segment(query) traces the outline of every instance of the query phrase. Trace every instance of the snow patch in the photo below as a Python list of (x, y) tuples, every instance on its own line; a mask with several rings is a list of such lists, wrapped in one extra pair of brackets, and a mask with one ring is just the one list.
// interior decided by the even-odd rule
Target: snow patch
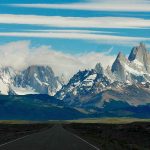
[(129, 72), (130, 73), (137, 75), (143, 75), (144, 73), (145, 72), (141, 71), (140, 72), (130, 67), (126, 64), (125, 65), (125, 70)]
[(74, 90), (73, 93), (73, 95), (77, 95), (77, 90)]
[(57, 80), (57, 87), (56, 92), (60, 90), (62, 87), (62, 86)]
[(95, 80), (95, 79), (97, 76), (97, 74), (92, 74), (94, 75), (91, 75), (84, 80), (85, 81), (91, 80)]
[(9, 88), (8, 84), (5, 84), (0, 78), (0, 93), (6, 95), (8, 95), (9, 89)]
[(42, 83), (38, 78), (37, 76), (39, 76), (35, 73), (34, 72), (34, 76), (37, 81), (41, 86), (42, 84)]
[(136, 59), (132, 62), (139, 66), (144, 66), (141, 62)]
[(21, 95), (34, 94), (40, 94), (36, 92), (30, 87), (25, 88), (19, 87), (13, 87), (15, 86), (11, 87), (13, 90), (17, 95)]

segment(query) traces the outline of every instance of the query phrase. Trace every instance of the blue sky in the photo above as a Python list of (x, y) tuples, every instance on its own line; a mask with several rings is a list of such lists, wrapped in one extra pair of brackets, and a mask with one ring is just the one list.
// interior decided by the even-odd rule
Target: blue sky
[(86, 54), (93, 52), (98, 53), (104, 53), (108, 51), (110, 56), (118, 55), (117, 54), (120, 50), (126, 55), (129, 53), (132, 47), (137, 45), (140, 41), (145, 42), (148, 48), (150, 47), (150, 2), (147, 0), (126, 0), (125, 2), (122, 0), (22, 0), (24, 1), (16, 0), (0, 0), (0, 45), (6, 45), (10, 42), (26, 41), (30, 41), (30, 47), (50, 46), (53, 50), (71, 55)]
[[(95, 8), (95, 5), (99, 6), (104, 4), (109, 6), (113, 6), (112, 4), (116, 1), (106, 0), (105, 2), (102, 0), (93, 1), (79, 0), (32, 0), (26, 0), (22, 1), (16, 0), (1, 0), (0, 4), (0, 15), (5, 15), (6, 13), (9, 20), (9, 15), (13, 14), (12, 21), (9, 22), (5, 21), (6, 16), (2, 16), (4, 21), (0, 21), (0, 33), (7, 33), (15, 32), (19, 33), (24, 32), (28, 33), (35, 32), (44, 32), (60, 30), (65, 32), (66, 30), (76, 30), (85, 31), (83, 30), (96, 31), (100, 31), (103, 33), (91, 33), (89, 34), (100, 35), (115, 36), (119, 38), (121, 36), (126, 38), (123, 42), (123, 40), (117, 42), (116, 40), (113, 42), (107, 39), (101, 40), (101, 38), (92, 38), (88, 39), (82, 38), (83, 39), (64, 37), (40, 37), (24, 36), (24, 35), (17, 37), (17, 35), (12, 37), (8, 35), (6, 36), (0, 34), (0, 43), (22, 40), (31, 40), (33, 45), (37, 45), (42, 44), (51, 45), (55, 49), (71, 53), (79, 53), (91, 51), (105, 51), (110, 48), (113, 47), (112, 53), (116, 53), (120, 50), (127, 54), (131, 50), (132, 46), (140, 41), (144, 41), (145, 43), (149, 44), (150, 39), (149, 31), (150, 33), (149, 25), (150, 27), (150, 18), (149, 11), (139, 10), (138, 5), (144, 6), (150, 5), (147, 1), (139, 0), (127, 1), (126, 4), (130, 6), (132, 4), (136, 7), (137, 5), (137, 9), (133, 10), (127, 10), (125, 7), (123, 11), (117, 10), (109, 10), (105, 9), (101, 10), (101, 8)], [(55, 23), (49, 26), (43, 23), (43, 25), (35, 24), (31, 21), (28, 23), (21, 23), (17, 22), (13, 23), (13, 17), (15, 16), (14, 20), (17, 20), (19, 15), (25, 15), (27, 20), (29, 15), (31, 15), (34, 17), (51, 17), (47, 19), (51, 19), (52, 17), (61, 16), (63, 20), (63, 18), (73, 17), (71, 20), (78, 18), (82, 19), (77, 19), (77, 23), (81, 21), (81, 24), (85, 24), (82, 26), (67, 26), (67, 24), (62, 26), (57, 26), (57, 24), (61, 24), (61, 21), (54, 19), (54, 22), (57, 21), (56, 26)], [(100, 24), (104, 21), (104, 25), (99, 25), (95, 26), (93, 25), (86, 27), (86, 24), (82, 20), (86, 19), (89, 18), (89, 24), (91, 22), (90, 18), (96, 18), (95, 23), (102, 18), (102, 22), (97, 22)], [(123, 19), (124, 24), (122, 22), (122, 26), (119, 25), (114, 28), (113, 25), (117, 18)], [(67, 5), (73, 6), (74, 5), (81, 5), (81, 9), (72, 8), (68, 9)], [(124, 25), (131, 18), (130, 24), (137, 22), (136, 23), (136, 27), (128, 25)], [(90, 6), (94, 8), (92, 9), (82, 7), (82, 3), (84, 6), (86, 5), (93, 4)], [(142, 20), (146, 20), (147, 26), (140, 25)], [(138, 37), (138, 40), (131, 39), (127, 40), (127, 37)], [(122, 0), (118, 6), (122, 7), (124, 5)], [(105, 22), (107, 23), (108, 20), (109, 25), (105, 28)], [(61, 8), (61, 5), (66, 5), (66, 7)], [(57, 7), (53, 7), (56, 3)], [(118, 21), (118, 25), (122, 21)], [(72, 35), (72, 31), (68, 32)], [(21, 5), (14, 5), (16, 4), (23, 4)], [(51, 7), (44, 7), (49, 5)], [(67, 22), (70, 19), (66, 19)], [(112, 27), (110, 26), (112, 22)], [(74, 24), (70, 21), (70, 23)], [(118, 1), (115, 2), (118, 3)], [(53, 20), (50, 21), (53, 22)]]

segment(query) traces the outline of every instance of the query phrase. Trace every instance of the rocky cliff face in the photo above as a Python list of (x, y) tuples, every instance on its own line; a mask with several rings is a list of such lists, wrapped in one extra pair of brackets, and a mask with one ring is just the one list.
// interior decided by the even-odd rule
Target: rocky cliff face
[(117, 80), (125, 82), (126, 80), (125, 65), (127, 64), (127, 60), (125, 56), (120, 52), (119, 53), (115, 61), (112, 66), (112, 70), (111, 68), (112, 71), (115, 75), (117, 79)]
[(141, 44), (138, 46), (133, 48), (128, 58), (130, 60), (128, 61), (134, 62), (138, 65), (144, 66), (143, 67), (143, 71), (146, 72), (150, 73), (150, 55), (149, 51), (148, 51), (143, 43), (139, 43)]

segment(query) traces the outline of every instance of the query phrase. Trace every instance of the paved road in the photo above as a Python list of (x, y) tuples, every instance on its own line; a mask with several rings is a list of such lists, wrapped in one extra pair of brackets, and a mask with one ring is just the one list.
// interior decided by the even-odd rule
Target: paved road
[(73, 134), (66, 130), (60, 125), (56, 125), (50, 129), (46, 131), (33, 134), (17, 140), (0, 146), (0, 150), (94, 150), (99, 149), (88, 143), (79, 137)]

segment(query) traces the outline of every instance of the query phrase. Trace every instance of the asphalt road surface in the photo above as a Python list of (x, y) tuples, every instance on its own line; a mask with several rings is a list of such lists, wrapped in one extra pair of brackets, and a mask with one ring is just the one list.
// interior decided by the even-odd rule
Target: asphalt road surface
[(99, 150), (98, 148), (79, 137), (70, 132), (66, 130), (60, 125), (56, 125), (50, 129), (46, 131), (41, 132), (32, 134), (16, 140), (0, 145), (0, 150)]

